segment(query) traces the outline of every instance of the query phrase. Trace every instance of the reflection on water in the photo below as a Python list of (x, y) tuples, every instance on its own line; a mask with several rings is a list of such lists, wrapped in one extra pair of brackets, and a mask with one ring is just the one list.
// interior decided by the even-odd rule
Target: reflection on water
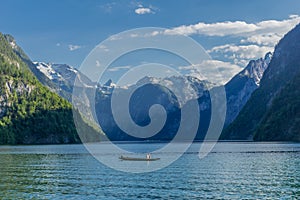
[[(274, 199), (278, 198), (287, 199), (300, 199), (300, 144), (252, 143), (219, 143), (212, 152), (202, 160), (198, 160), (198, 151), (201, 144), (193, 144), (189, 151), (173, 164), (166, 168), (155, 172), (142, 174), (133, 174), (115, 171), (103, 165), (96, 160), (80, 145), (19, 146), (0, 146), (0, 183), (1, 199), (155, 199), (159, 198), (168, 199), (242, 199), (261, 199), (265, 198)], [(142, 150), (141, 145), (148, 146), (160, 144), (121, 144)], [(119, 155), (108, 155), (115, 158)], [(158, 155), (162, 158), (167, 155)], [(145, 167), (150, 164), (145, 162)]]

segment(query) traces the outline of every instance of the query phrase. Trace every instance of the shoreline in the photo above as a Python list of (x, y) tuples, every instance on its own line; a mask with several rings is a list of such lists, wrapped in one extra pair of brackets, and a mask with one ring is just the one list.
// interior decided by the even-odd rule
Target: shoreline
[[(76, 145), (95, 144), (111, 144), (109, 143), (118, 144), (165, 144), (172, 142), (170, 141), (166, 141), (154, 140), (152, 141), (113, 141), (107, 142), (109, 141), (104, 141), (92, 143), (88, 143), (82, 144), (84, 143), (61, 143), (41, 144), (0, 144), (0, 147), (11, 146), (46, 146), (57, 145), (61, 146), (66, 145)], [(256, 144), (254, 143), (277, 144), (299, 144), (300, 142), (294, 141), (259, 141), (239, 140), (221, 140), (215, 141), (209, 140), (211, 141), (196, 140), (198, 141), (192, 141), (191, 144), (198, 143), (205, 143), (203, 142), (210, 143), (251, 143)], [(179, 143), (177, 144), (184, 143), (190, 143), (190, 141), (174, 141), (171, 143)]]

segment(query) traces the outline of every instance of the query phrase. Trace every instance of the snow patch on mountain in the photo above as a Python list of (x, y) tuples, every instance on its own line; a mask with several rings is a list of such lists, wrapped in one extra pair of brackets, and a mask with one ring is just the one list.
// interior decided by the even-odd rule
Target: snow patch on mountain
[(257, 86), (259, 86), (259, 84), (264, 72), (268, 66), (270, 62), (272, 56), (272, 52), (271, 54), (270, 52), (265, 55), (265, 58), (261, 58), (257, 60), (251, 60), (248, 65), (242, 72), (243, 75), (248, 77), (254, 81)]
[(173, 92), (177, 97), (180, 104), (180, 105), (184, 105), (187, 101), (194, 99), (196, 99), (203, 95), (203, 92), (208, 90), (215, 86), (215, 85), (207, 81), (204, 81), (192, 76), (174, 76), (162, 78), (150, 77), (146, 76), (140, 80), (136, 83), (137, 86), (146, 84), (150, 83), (151, 84), (158, 84), (167, 88)]
[(259, 86), (264, 73), (268, 66), (270, 62), (272, 57), (272, 53), (268, 52), (263, 59), (262, 58), (255, 60), (251, 60), (244, 70), (243, 70), (231, 79), (225, 86), (227, 98), (227, 117), (226, 115), (225, 125), (230, 124), (237, 116), (251, 96), (251, 95)]
[(51, 80), (58, 79), (62, 79), (62, 76), (58, 73), (52, 68), (52, 64), (48, 63), (49, 64), (42, 62), (33, 62), (36, 66), (36, 68)]

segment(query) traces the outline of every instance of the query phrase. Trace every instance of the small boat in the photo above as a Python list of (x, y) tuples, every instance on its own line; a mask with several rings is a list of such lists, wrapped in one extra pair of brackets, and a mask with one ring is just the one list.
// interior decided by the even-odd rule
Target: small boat
[(156, 161), (161, 159), (159, 158), (139, 158), (129, 157), (121, 156), (118, 158), (122, 160), (133, 161)]

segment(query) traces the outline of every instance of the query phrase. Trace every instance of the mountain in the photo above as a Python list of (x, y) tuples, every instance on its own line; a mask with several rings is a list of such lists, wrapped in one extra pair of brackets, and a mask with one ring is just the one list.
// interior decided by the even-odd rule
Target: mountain
[(280, 92), (274, 99), (271, 106), (266, 113), (262, 120), (262, 121), (256, 130), (254, 140), (262, 140), (283, 141), (287, 140), (292, 141), (300, 141), (300, 92), (299, 88), (300, 84), (300, 73), (298, 73)]
[(188, 101), (192, 99), (196, 99), (203, 95), (203, 92), (216, 86), (216, 85), (205, 80), (201, 80), (195, 77), (191, 76), (175, 76), (167, 77), (163, 78), (151, 77), (146, 76), (140, 80), (136, 83), (136, 87), (142, 84), (157, 84), (162, 85), (168, 88), (176, 94), (179, 102), (182, 105), (186, 103)]
[[(85, 118), (91, 122), (95, 120), (89, 111), (90, 109), (90, 97), (95, 89), (100, 86), (101, 92), (105, 92), (106, 90), (111, 91), (110, 87), (105, 86), (101, 86), (97, 83), (93, 82), (86, 76), (77, 69), (73, 67), (66, 64), (56, 64), (40, 62), (32, 62), (33, 72), (35, 72), (36, 77), (40, 80), (42, 84), (46, 86), (51, 90), (70, 102), (72, 102), (72, 97), (74, 102), (76, 102), (76, 106), (85, 117)], [(76, 87), (81, 87), (91, 92), (83, 92), (80, 96), (72, 95), (74, 86), (74, 84), (76, 77), (77, 79)], [(93, 123), (95, 127), (98, 126)]]
[[(34, 62), (35, 70), (37, 70), (36, 76), (40, 78), (40, 73), (43, 73), (42, 77), (46, 76), (48, 80), (46, 81), (42, 78), (41, 82), (52, 89), (61, 96), (70, 101), (70, 97), (72, 96), (73, 87), (76, 76), (78, 75), (80, 80), (85, 88), (92, 87), (98, 87), (100, 93), (110, 95), (112, 91), (116, 86), (110, 78), (105, 84), (101, 85), (93, 82), (87, 77), (75, 68), (65, 64), (55, 64), (40, 62)], [(151, 77), (146, 76), (137, 82), (137, 86), (145, 83), (158, 84), (164, 85), (169, 88), (176, 91), (181, 96), (185, 98), (180, 100), (182, 104), (190, 99), (196, 99), (197, 97), (202, 95), (203, 89), (206, 87), (211, 88), (215, 85), (206, 81), (203, 81), (191, 76), (182, 77), (180, 76), (173, 76), (165, 78), (161, 78)], [(181, 90), (182, 87), (191, 85), (189, 86), (193, 86), (187, 90)], [(52, 82), (52, 86), (48, 84), (49, 81)], [(196, 95), (193, 94), (192, 90), (196, 92)]]
[[(45, 85), (49, 87), (52, 91), (54, 91), (69, 101), (71, 101), (71, 97), (72, 95), (75, 78), (78, 77), (78, 79), (84, 87), (95, 87), (97, 84), (93, 82), (87, 77), (74, 67), (64, 64), (56, 64), (40, 62), (33, 62), (33, 66), (32, 67), (34, 68), (33, 72), (35, 72), (36, 77)], [(48, 83), (50, 82), (51, 84)]]
[[(188, 76), (185, 77), (181, 76), (175, 76), (163, 78), (148, 77), (146, 76), (138, 81), (137, 83), (129, 86), (117, 87), (110, 80), (103, 86), (98, 88), (99, 91), (96, 96), (96, 113), (100, 124), (103, 130), (111, 140), (140, 140), (139, 138), (133, 137), (127, 134), (117, 125), (112, 113), (111, 102), (112, 102), (112, 90), (120, 100), (125, 101), (121, 96), (127, 92), (134, 91), (131, 96), (128, 106), (132, 120), (137, 124), (141, 126), (146, 126), (151, 122), (149, 116), (149, 110), (152, 105), (158, 104), (164, 107), (167, 117), (166, 122), (162, 129), (154, 136), (146, 139), (153, 140), (171, 140), (177, 132), (180, 124), (180, 116), (181, 118), (180, 110), (192, 99), (196, 100), (201, 96), (207, 93), (208, 87), (213, 87), (213, 84), (206, 81), (202, 81), (196, 78)], [(118, 108), (117, 107), (115, 112), (121, 115), (125, 112)], [(160, 119), (159, 113), (154, 113), (153, 119)]]
[[(72, 87), (76, 74), (78, 74), (82, 77), (85, 77), (83, 82), (85, 83), (83, 93), (77, 96), (76, 102), (81, 104), (80, 108), (87, 118), (92, 120), (93, 118), (92, 114), (88, 111), (93, 91), (92, 87), (96, 87), (96, 114), (102, 129), (111, 140), (136, 140), (137, 138), (131, 137), (122, 131), (117, 125), (112, 114), (111, 105), (111, 100), (112, 92), (121, 93), (141, 87), (133, 96), (130, 102), (131, 114), (136, 123), (144, 126), (148, 124), (150, 119), (148, 115), (149, 109), (152, 104), (159, 104), (165, 106), (167, 112), (168, 118), (166, 125), (160, 133), (151, 139), (166, 140), (172, 139), (178, 128), (178, 123), (180, 120), (180, 109), (189, 101), (193, 99), (197, 99), (202, 96), (206, 96), (205, 101), (201, 101), (200, 108), (207, 112), (209, 101), (208, 89), (215, 87), (215, 85), (207, 81), (203, 81), (191, 76), (174, 76), (163, 78), (149, 77), (147, 76), (139, 80), (136, 84), (124, 86), (116, 86), (111, 79), (102, 85), (93, 83), (87, 79), (83, 74), (79, 74), (78, 70), (67, 65), (59, 64), (52, 64), (40, 62), (35, 63), (35, 68), (50, 80), (53, 84), (61, 89), (55, 91), (63, 97), (67, 98), (58, 91), (63, 90), (71, 95)], [(64, 89), (67, 85), (71, 86), (71, 90)], [(67, 74), (71, 72), (71, 76)], [(201, 128), (201, 135), (203, 135)]]
[(226, 95), (227, 99), (227, 111), (226, 115), (225, 126), (229, 125), (237, 116), (246, 103), (249, 99), (252, 93), (259, 87), (260, 81), (263, 75), (269, 64), (272, 57), (272, 53), (268, 52), (265, 56), (266, 57), (255, 60), (251, 60), (247, 66), (239, 73), (232, 78), (225, 86)]
[[(129, 137), (118, 127), (113, 118), (111, 111), (111, 99), (112, 91), (119, 92), (125, 91), (145, 85), (149, 85), (144, 88), (144, 94), (141, 98), (131, 99), (135, 111), (131, 113), (136, 122), (142, 124), (147, 124), (148, 116), (148, 107), (143, 104), (144, 100), (146, 102), (150, 99), (158, 98), (152, 101), (166, 106), (166, 102), (173, 102), (167, 108), (167, 113), (179, 122), (180, 116), (177, 112), (192, 99), (197, 99), (200, 107), (201, 117), (202, 122), (199, 122), (199, 129), (196, 139), (200, 140), (204, 138), (210, 121), (210, 99), (209, 90), (217, 86), (204, 80), (203, 81), (191, 76), (173, 76), (164, 78), (150, 77), (146, 76), (133, 85), (119, 87), (114, 84), (112, 80), (109, 80), (103, 85), (93, 83), (86, 77), (82, 74), (79, 76), (84, 77), (85, 87), (97, 86), (96, 101), (96, 110), (101, 126), (111, 139), (118, 140), (131, 140), (135, 138)], [(272, 54), (268, 52), (265, 57), (257, 60), (250, 61), (246, 68), (234, 77), (224, 86), (227, 93), (227, 108), (226, 125), (233, 121), (250, 97), (253, 91), (258, 88), (261, 78), (270, 61)], [(41, 62), (34, 63), (37, 70), (42, 73), (57, 87), (61, 88), (57, 93), (64, 97), (59, 91), (63, 91), (71, 94), (74, 80), (76, 75), (80, 73), (77, 69), (63, 64), (48, 64)], [(88, 100), (90, 97), (89, 92), (85, 92), (77, 102), (82, 102), (82, 113), (89, 109), (83, 105), (90, 105)], [(177, 125), (167, 124), (164, 131), (170, 133), (175, 131)], [(172, 138), (171, 134), (165, 133), (164, 137), (161, 135), (155, 139)], [(172, 93), (166, 92), (166, 89), (158, 86), (159, 85), (169, 88)], [(170, 108), (176, 106), (176, 112)], [(153, 87), (156, 88), (156, 93), (153, 93)], [(88, 119), (93, 118), (87, 113)], [(172, 98), (175, 94), (176, 98)]]
[[(92, 82), (83, 74), (75, 68), (64, 64), (55, 64), (39, 62), (35, 62), (34, 67), (38, 77), (40, 72), (47, 80), (43, 79), (43, 83), (61, 96), (70, 101), (71, 99), (75, 77), (78, 75), (82, 84), (86, 88), (97, 88), (96, 100), (97, 108), (97, 114), (102, 118), (98, 120), (109, 135), (115, 135), (110, 138), (118, 139), (127, 137), (122, 137), (123, 132), (119, 129), (113, 127), (117, 126), (110, 111), (111, 95), (113, 90), (124, 91), (147, 84), (154, 86), (161, 85), (171, 90), (177, 97), (175, 101), (171, 98), (166, 101), (175, 102), (179, 104), (179, 109), (188, 102), (193, 99), (197, 99), (200, 107), (202, 122), (198, 123), (200, 127), (196, 138), (200, 140), (204, 138), (207, 129), (210, 121), (210, 101), (209, 90), (217, 86), (204, 80), (189, 76), (174, 76), (163, 78), (150, 77), (146, 76), (133, 85), (118, 87), (114, 84), (112, 80), (108, 80), (105, 84), (101, 85)], [(246, 103), (249, 99), (252, 93), (259, 87), (260, 81), (272, 58), (272, 53), (268, 52), (263, 59), (251, 60), (247, 66), (239, 73), (230, 80), (225, 86), (227, 98), (227, 110), (225, 124), (226, 127), (235, 119)], [(86, 91), (76, 102), (81, 103), (82, 112), (91, 120), (93, 118), (88, 111), (89, 99), (91, 95)], [(146, 117), (148, 110), (143, 108), (143, 104), (132, 101), (136, 110), (140, 104), (139, 117), (143, 112)], [(143, 95), (146, 100), (160, 95), (145, 91), (149, 95)], [(145, 118), (141, 117), (140, 123), (147, 121)], [(179, 116), (172, 116), (179, 120)], [(49, 81), (53, 85), (48, 85)], [(161, 92), (166, 90), (161, 88)], [(149, 89), (149, 86), (144, 89)], [(159, 103), (166, 103), (162, 101)], [(137, 118), (135, 115), (133, 118)]]
[[(169, 140), (175, 135), (178, 128), (178, 119), (180, 108), (177, 99), (173, 93), (166, 88), (160, 85), (156, 84), (145, 84), (137, 89), (132, 95), (129, 102), (129, 105), (124, 105), (129, 108), (131, 119), (137, 124), (141, 126), (146, 126), (151, 122), (149, 116), (149, 110), (152, 105), (157, 104), (161, 105), (166, 109), (167, 119), (165, 125), (162, 130), (153, 137), (146, 139), (155, 140)], [(111, 104), (112, 100), (112, 96), (110, 95), (98, 93), (96, 101), (96, 112), (98, 120), (102, 129), (106, 134), (110, 140), (140, 140), (139, 138), (135, 137), (129, 135), (120, 128), (117, 124), (113, 115)], [(114, 92), (116, 94), (118, 101), (125, 101), (122, 95), (132, 90), (134, 86), (132, 86), (128, 89), (116, 88)], [(125, 112), (120, 108), (118, 104), (115, 108), (114, 106), (115, 112), (121, 115), (122, 119), (128, 119), (124, 114)], [(155, 112), (154, 119), (160, 119), (159, 114)], [(139, 134), (145, 134), (143, 131)]]
[[(33, 64), (28, 57), (16, 43), (13, 37), (9, 35), (4, 35), (0, 32), (0, 144), (42, 144), (65, 143), (78, 143), (80, 142), (73, 119), (72, 105), (41, 84), (31, 71), (30, 68)], [(78, 112), (74, 111), (74, 115), (78, 120), (78, 124), (83, 128), (95, 134), (99, 134), (94, 128), (87, 124)]]
[(298, 25), (283, 37), (275, 48), (274, 54), (270, 62), (269, 66), (266, 70), (260, 83), (260, 87), (254, 92), (249, 100), (241, 111), (238, 116), (228, 128), (223, 131), (222, 138), (225, 139), (249, 139), (269, 141), (270, 140), (275, 140), (300, 141), (299, 108), (299, 87), (300, 59), (300, 25)]
[(10, 45), (13, 50), (13, 51), (23, 63), (27, 65), (27, 66), (32, 72), (35, 76), (42, 84), (46, 86), (53, 91), (58, 91), (61, 89), (58, 87), (49, 79), (41, 72), (37, 69), (35, 65), (31, 60), (25, 53), (16, 43), (15, 39), (10, 35), (7, 34), (3, 36), (5, 37), (5, 38)]

